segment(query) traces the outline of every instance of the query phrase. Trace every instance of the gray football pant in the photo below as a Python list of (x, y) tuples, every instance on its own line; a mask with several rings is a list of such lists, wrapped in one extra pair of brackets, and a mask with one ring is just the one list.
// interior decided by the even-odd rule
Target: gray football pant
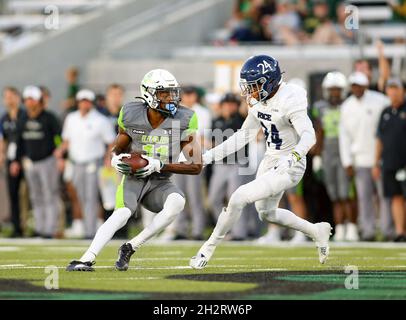
[(371, 168), (364, 168), (358, 167), (355, 171), (355, 179), (357, 192), (359, 213), (358, 218), (358, 223), (363, 238), (375, 237), (376, 231), (375, 233), (376, 221), (376, 217), (373, 198), (375, 188), (377, 191), (379, 202), (379, 209), (380, 229), (384, 236), (391, 237), (394, 233), (394, 226), (391, 213), (391, 202), (390, 198), (385, 198), (383, 195), (383, 190), (382, 179), (376, 182), (372, 178)]
[(98, 170), (103, 160), (96, 161), (84, 164), (74, 164), (74, 169), (72, 181), (78, 196), (82, 211), (85, 230), (85, 236), (88, 238), (92, 238), (96, 234), (97, 228), (97, 220), (99, 209), (99, 200), (98, 177)]
[[(241, 185), (245, 184), (255, 179), (255, 175), (243, 175), (239, 174), (239, 166), (237, 165), (216, 164), (213, 168), (213, 172), (210, 183), (208, 199), (210, 208), (215, 215), (216, 221), (221, 212), (223, 207), (227, 206), (224, 199), (228, 202), (233, 192), (238, 189)], [(246, 238), (249, 232), (257, 233), (257, 229), (260, 228), (260, 222), (254, 204), (250, 204), (245, 206), (242, 212), (240, 219), (236, 222), (231, 231), (232, 236), (236, 238)]]
[(29, 190), (29, 194), (33, 209), (34, 223), (34, 228), (37, 233), (48, 236), (53, 236), (57, 230), (57, 223), (59, 215), (59, 175), (56, 164), (56, 159), (52, 156), (51, 156), (43, 160), (32, 162), (29, 160), (24, 160), (25, 177), (26, 177)]
[(186, 203), (187, 204), (185, 208), (178, 216), (174, 222), (172, 227), (177, 234), (186, 236), (188, 232), (188, 221), (190, 216), (191, 222), (191, 232), (193, 237), (199, 237), (203, 236), (204, 229), (206, 225), (206, 217), (203, 202), (203, 194), (202, 189), (203, 177), (203, 173), (196, 175), (186, 175), (178, 174), (173, 176), (173, 181), (179, 189), (185, 193)]

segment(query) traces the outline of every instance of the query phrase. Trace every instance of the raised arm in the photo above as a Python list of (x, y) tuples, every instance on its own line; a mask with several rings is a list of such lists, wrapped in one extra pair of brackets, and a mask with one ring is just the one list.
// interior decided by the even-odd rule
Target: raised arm
[(376, 45), (378, 52), (378, 62), (379, 70), (378, 85), (378, 89), (381, 93), (385, 91), (385, 86), (386, 82), (390, 76), (390, 65), (388, 59), (385, 57), (384, 52), (384, 46), (382, 41), (378, 40), (376, 44)]

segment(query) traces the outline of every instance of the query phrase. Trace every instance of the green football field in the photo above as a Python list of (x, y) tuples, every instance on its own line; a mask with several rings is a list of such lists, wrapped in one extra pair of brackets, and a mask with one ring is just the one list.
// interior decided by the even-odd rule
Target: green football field
[(133, 256), (130, 269), (126, 272), (118, 272), (113, 267), (121, 241), (112, 241), (98, 257), (95, 272), (66, 272), (65, 267), (71, 259), (79, 258), (88, 245), (90, 241), (42, 240), (10, 240), (2, 239), (0, 243), (0, 299), (194, 299), (393, 299), (406, 299), (406, 245), (385, 243), (359, 244), (332, 244), (330, 258), (324, 266), (319, 264), (316, 250), (311, 242), (305, 246), (297, 247), (282, 243), (276, 246), (261, 246), (250, 243), (236, 243), (226, 242), (216, 250), (216, 254), (204, 270), (193, 270), (188, 265), (189, 258), (194, 255), (201, 242), (152, 243), (143, 247)]

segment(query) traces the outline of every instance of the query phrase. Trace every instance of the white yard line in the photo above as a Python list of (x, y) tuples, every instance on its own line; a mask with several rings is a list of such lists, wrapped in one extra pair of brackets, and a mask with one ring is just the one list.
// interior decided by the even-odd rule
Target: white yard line
[[(191, 269), (191, 267), (189, 266), (164, 266), (160, 267), (130, 267), (129, 270), (172, 270), (187, 269)], [(11, 265), (0, 265), (0, 270), (3, 269), (43, 269), (47, 266), (28, 266), (21, 264), (13, 264), (15, 265), (9, 264)], [(95, 269), (114, 269), (114, 265), (110, 265), (108, 266), (94, 266)], [(65, 266), (56, 266), (56, 268), (60, 269), (64, 269), (67, 267)]]
[(73, 246), (66, 247), (64, 246), (50, 247), (46, 246), (48, 247), (43, 248), (48, 251), (59, 251), (74, 252), (81, 251), (79, 252), (86, 251), (88, 247), (83, 246), (79, 246), (71, 247)]
[(252, 269), (252, 271), (288, 271), (288, 269), (282, 268), (260, 268), (256, 269)]
[(21, 247), (9, 246), (0, 246), (0, 252), (12, 252), (21, 251), (22, 249)]
[[(295, 269), (279, 268), (264, 268), (263, 266), (249, 265), (230, 265), (210, 264), (204, 269), (226, 269), (225, 271), (241, 272), (258, 271), (300, 271)], [(181, 266), (171, 266), (149, 267), (134, 266), (129, 268), (130, 271), (145, 270), (193, 270), (190, 266), (183, 265)], [(45, 266), (29, 266), (22, 264), (8, 264), (6, 265), (0, 265), (0, 270), (8, 270), (19, 269), (23, 270), (28, 269), (45, 269)], [(307, 266), (305, 270), (316, 270), (339, 271), (345, 267), (344, 265), (332, 266), (327, 264), (328, 265), (321, 266), (323, 265)], [(380, 271), (384, 271), (390, 269), (405, 269), (406, 265), (386, 266), (382, 266), (368, 265), (367, 268), (365, 267), (360, 268), (360, 271), (364, 271), (368, 272), (372, 268), (376, 268)], [(114, 271), (114, 266), (110, 265), (106, 266), (95, 266), (94, 269), (110, 269)], [(55, 266), (59, 269), (63, 270), (67, 267), (63, 266)], [(138, 278), (142, 279), (143, 277)]]
[[(36, 245), (41, 244), (45, 247), (50, 246), (73, 247), (77, 248), (78, 246), (86, 248), (90, 245), (91, 240), (58, 239), (33, 239), (35, 238), (14, 239), (2, 238), (0, 241), (0, 246), (5, 245), (19, 246), (22, 245)], [(220, 246), (225, 247), (245, 247), (249, 248), (256, 247), (263, 247), (291, 249), (304, 247), (305, 248), (314, 248), (315, 246), (313, 242), (308, 242), (298, 245), (291, 244), (288, 242), (282, 242), (271, 244), (258, 244), (254, 241), (244, 241), (238, 242), (226, 241)], [(330, 242), (331, 248), (406, 248), (406, 243), (380, 242)], [(192, 241), (188, 240), (164, 242), (159, 240), (151, 240), (146, 246), (156, 247), (164, 245), (167, 248), (181, 246), (200, 246), (203, 241)], [(108, 246), (120, 246), (123, 241), (121, 240), (113, 240), (109, 242)]]
[(7, 264), (5, 265), (0, 265), (0, 269), (4, 268), (5, 269), (12, 268), (23, 267), (26, 265), (22, 264)]
[(101, 277), (97, 278), (89, 278), (89, 280), (96, 281), (105, 281), (105, 280), (109, 281), (109, 280), (113, 281), (117, 281), (118, 279), (123, 280), (161, 280), (164, 278), (156, 277), (138, 277), (116, 278), (110, 278)]

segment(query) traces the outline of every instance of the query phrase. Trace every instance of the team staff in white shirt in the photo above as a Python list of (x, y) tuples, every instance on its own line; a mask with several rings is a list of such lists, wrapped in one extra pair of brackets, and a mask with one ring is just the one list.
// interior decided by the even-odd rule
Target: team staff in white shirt
[(190, 260), (190, 265), (194, 268), (200, 269), (205, 267), (213, 254), (217, 246), (240, 216), (243, 208), (250, 203), (254, 203), (261, 219), (297, 230), (301, 231), (316, 241), (318, 249), (320, 262), (325, 263), (329, 253), (329, 241), (331, 226), (327, 223), (318, 223), (314, 224), (300, 218), (289, 210), (278, 208), (278, 204), (285, 190), (294, 186), (302, 179), (306, 165), (306, 154), (316, 141), (315, 134), (311, 121), (307, 114), (307, 102), (306, 91), (299, 86), (282, 82), (282, 77), (278, 62), (274, 58), (264, 55), (250, 57), (244, 64), (240, 72), (242, 94), (246, 96), (250, 109), (247, 117), (241, 129), (223, 143), (203, 154), (203, 163), (207, 164), (213, 161), (218, 161), (242, 148), (250, 141), (256, 138), (258, 131), (262, 128), (266, 138), (267, 150), (258, 170), (256, 179), (239, 187), (230, 198), (227, 208), (224, 208), (219, 217), (215, 228), (211, 236), (202, 246), (195, 257)]
[(384, 95), (376, 91), (368, 90), (369, 81), (366, 75), (360, 72), (355, 72), (349, 76), (352, 95), (343, 102), (340, 118), (339, 141), (340, 156), (343, 167), (345, 168), (348, 176), (355, 176), (358, 204), (359, 216), (358, 223), (361, 233), (362, 240), (374, 240), (376, 235), (375, 228), (375, 212), (372, 199), (375, 185), (380, 201), (380, 214), (381, 230), (384, 236), (390, 237), (393, 230), (393, 224), (391, 216), (390, 203), (390, 199), (384, 198), (383, 193), (382, 180), (374, 182), (372, 175), (372, 169), (374, 165), (376, 148), (375, 139), (379, 118), (382, 110), (390, 104), (390, 100)]
[(85, 234), (86, 238), (91, 238), (95, 235), (97, 227), (97, 215), (99, 208), (97, 174), (99, 168), (103, 163), (103, 159), (107, 158), (115, 138), (114, 128), (107, 118), (94, 109), (93, 103), (95, 96), (93, 92), (84, 88), (78, 92), (76, 96), (78, 104), (78, 110), (69, 114), (66, 118), (62, 133), (63, 142), (57, 153), (57, 157), (62, 157), (64, 152), (68, 151), (69, 158), (73, 165), (73, 183), (79, 197), (84, 216)]

